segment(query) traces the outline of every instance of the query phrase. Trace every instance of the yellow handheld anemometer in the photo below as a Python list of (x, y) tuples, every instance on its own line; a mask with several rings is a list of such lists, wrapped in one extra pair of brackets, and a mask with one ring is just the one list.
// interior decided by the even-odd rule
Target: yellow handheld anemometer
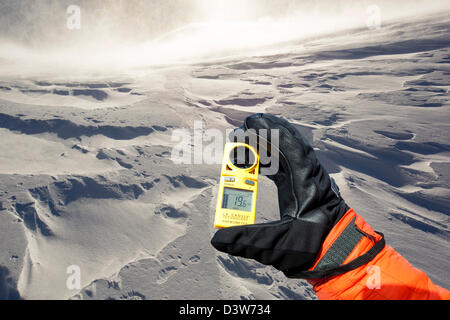
[(255, 149), (249, 145), (244, 143), (227, 143), (225, 146), (221, 172), (214, 226), (216, 228), (225, 228), (233, 226), (246, 225), (255, 223), (255, 212), (257, 193), (257, 187), (259, 168), (259, 156)]

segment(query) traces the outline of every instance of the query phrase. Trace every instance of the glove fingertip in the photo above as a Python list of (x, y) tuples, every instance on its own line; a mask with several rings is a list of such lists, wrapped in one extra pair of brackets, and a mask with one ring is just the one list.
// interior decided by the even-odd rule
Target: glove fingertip
[(220, 251), (230, 253), (230, 248), (232, 247), (233, 243), (236, 243), (236, 239), (237, 231), (239, 231), (237, 227), (231, 227), (233, 228), (229, 228), (219, 229), (215, 234), (211, 240), (211, 243), (213, 247)]

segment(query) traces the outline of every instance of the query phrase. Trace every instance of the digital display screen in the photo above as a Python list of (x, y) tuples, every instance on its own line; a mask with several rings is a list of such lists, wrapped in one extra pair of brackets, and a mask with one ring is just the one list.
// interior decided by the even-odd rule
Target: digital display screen
[(244, 211), (251, 212), (252, 210), (253, 191), (243, 190), (232, 188), (226, 188), (225, 186), (223, 194), (222, 208), (227, 209)]

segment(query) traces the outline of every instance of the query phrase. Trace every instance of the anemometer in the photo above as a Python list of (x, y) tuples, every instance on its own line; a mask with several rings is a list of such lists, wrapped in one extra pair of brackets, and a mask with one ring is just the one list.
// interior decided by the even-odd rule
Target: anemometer
[(255, 220), (255, 212), (257, 193), (257, 187), (259, 168), (259, 155), (252, 146), (244, 143), (226, 143), (224, 151), (216, 210), (214, 228), (223, 228), (242, 225), (254, 224)]

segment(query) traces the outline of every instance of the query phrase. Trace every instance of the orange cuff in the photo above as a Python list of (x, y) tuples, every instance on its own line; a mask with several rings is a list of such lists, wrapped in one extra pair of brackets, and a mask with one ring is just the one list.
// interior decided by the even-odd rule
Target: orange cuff
[[(313, 265), (308, 272), (315, 273), (319, 270), (330, 265), (339, 268), (350, 264), (354, 266), (355, 261), (361, 262), (361, 258), (368, 255), (370, 260), (366, 259), (355, 268), (351, 268), (344, 273), (336, 274), (326, 277), (316, 279), (308, 281), (313, 285), (317, 295), (321, 299), (386, 299), (390, 300), (407, 299), (450, 299), (450, 292), (434, 284), (423, 271), (415, 268), (405, 259), (391, 247), (385, 246), (383, 236), (374, 231), (364, 220), (351, 209), (344, 216), (332, 230), (326, 238)], [(378, 251), (375, 256), (370, 254), (379, 244), (383, 244), (382, 250)]]
[(372, 260), (382, 251), (385, 246), (384, 238), (382, 234), (376, 232), (358, 215), (351, 208), (333, 228), (326, 238), (319, 252), (315, 262), (311, 268), (302, 274), (302, 277), (306, 279), (314, 279), (310, 282), (314, 285), (332, 277), (345, 273), (358, 268), (368, 263)]
[(315, 269), (338, 238), (342, 235), (344, 231), (348, 229), (350, 224), (354, 221), (354, 223), (359, 231), (361, 232), (361, 236), (360, 240), (353, 248), (342, 262), (343, 265), (351, 261), (365, 253), (375, 244), (373, 243), (381, 240), (382, 236), (374, 231), (364, 220), (351, 209), (350, 209), (333, 228), (326, 238), (322, 246), (315, 263), (309, 270), (311, 271)]

